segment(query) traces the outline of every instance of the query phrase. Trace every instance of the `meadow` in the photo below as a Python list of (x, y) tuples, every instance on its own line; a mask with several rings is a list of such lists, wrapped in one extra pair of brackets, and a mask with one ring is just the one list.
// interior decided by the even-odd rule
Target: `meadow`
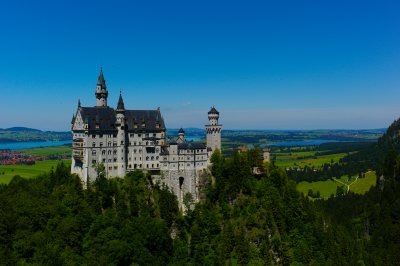
[(38, 156), (54, 156), (71, 155), (72, 151), (72, 148), (69, 146), (57, 146), (53, 147), (35, 148), (25, 150), (21, 152), (27, 155)]
[(293, 152), (286, 152), (276, 153), (272, 155), (276, 156), (276, 160), (275, 165), (286, 168), (295, 168), (299, 167), (302, 168), (306, 166), (318, 168), (323, 166), (325, 164), (340, 162), (338, 161), (349, 154), (345, 153), (337, 153), (325, 155), (316, 155), (317, 151), (297, 151)]
[(376, 185), (376, 181), (377, 179), (375, 171), (371, 171), (366, 173), (364, 178), (357, 178), (354, 176), (351, 177), (343, 176), (339, 179), (313, 182), (308, 182), (304, 181), (297, 184), (297, 190), (305, 195), (308, 195), (308, 191), (311, 189), (315, 195), (318, 191), (320, 193), (320, 197), (325, 199), (330, 197), (331, 195), (335, 195), (338, 186), (343, 186), (345, 191), (347, 191), (349, 185), (349, 191), (358, 194), (364, 194), (369, 191), (371, 187)]
[[(60, 161), (58, 160), (47, 160), (43, 161), (37, 161), (35, 165), (0, 165), (0, 184), (8, 184), (15, 175), (18, 175), (25, 178), (31, 178), (44, 173), (49, 172), (51, 168), (55, 168)], [(70, 165), (71, 160), (62, 160), (66, 165)]]

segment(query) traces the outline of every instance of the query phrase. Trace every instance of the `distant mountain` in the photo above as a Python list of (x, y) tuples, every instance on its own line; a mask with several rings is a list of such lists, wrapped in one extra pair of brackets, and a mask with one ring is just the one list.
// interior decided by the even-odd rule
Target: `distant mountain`
[(4, 129), (0, 129), (0, 130), (4, 131), (21, 132), (42, 132), (41, 130), (37, 129), (30, 128), (24, 127), (12, 127), (10, 128)]
[(58, 141), (71, 140), (72, 138), (71, 132), (62, 132), (42, 131), (38, 129), (29, 128), (25, 127), (13, 127), (5, 129), (0, 129), (0, 143), (24, 142), (47, 141)]

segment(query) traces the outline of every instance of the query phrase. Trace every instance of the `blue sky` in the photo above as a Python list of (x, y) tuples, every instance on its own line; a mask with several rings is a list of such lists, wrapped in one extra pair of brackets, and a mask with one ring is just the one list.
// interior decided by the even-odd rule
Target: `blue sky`
[(271, 129), (371, 128), (387, 127), (400, 114), (400, 1), (248, 1), (3, 1), (0, 11), (0, 113), (0, 127), (25, 126), (49, 130), (69, 130), (71, 118), (76, 109), (78, 97), (84, 106), (95, 106), (94, 92), (100, 67), (102, 65), (109, 90), (109, 105), (115, 106), (121, 88), (127, 109), (153, 109), (160, 107), (168, 127), (201, 127), (207, 122), (206, 113), (213, 104), (221, 113), (221, 122), (226, 128)]

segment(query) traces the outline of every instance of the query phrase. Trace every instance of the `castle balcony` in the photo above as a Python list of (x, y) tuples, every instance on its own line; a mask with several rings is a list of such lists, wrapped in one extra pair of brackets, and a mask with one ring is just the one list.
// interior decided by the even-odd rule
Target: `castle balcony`
[(73, 145), (72, 145), (74, 150), (77, 149), (83, 149), (84, 145), (84, 143), (83, 139), (74, 139), (73, 141)]
[(83, 149), (78, 149), (78, 150), (74, 148), (73, 152), (73, 156), (75, 160), (78, 160), (82, 161), (84, 156), (83, 155)]

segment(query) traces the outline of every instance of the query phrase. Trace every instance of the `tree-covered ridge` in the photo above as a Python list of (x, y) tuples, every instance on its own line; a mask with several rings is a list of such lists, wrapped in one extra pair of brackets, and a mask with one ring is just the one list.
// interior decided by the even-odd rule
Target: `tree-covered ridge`
[[(385, 176), (384, 186), (380, 183), (365, 196), (357, 196), (351, 193), (324, 201), (311, 202), (296, 191), (295, 182), (288, 179), (284, 171), (272, 165), (261, 165), (257, 149), (248, 152), (236, 153), (226, 159), (217, 152), (212, 155), (212, 168), (213, 178), (206, 189), (204, 201), (193, 206), (184, 215), (179, 211), (176, 197), (166, 188), (153, 183), (148, 176), (140, 172), (131, 173), (123, 179), (106, 179), (100, 174), (96, 181), (84, 191), (77, 176), (71, 175), (68, 168), (62, 164), (48, 174), (28, 180), (16, 176), (8, 185), (0, 185), (0, 264), (55, 265), (365, 265), (395, 265), (399, 261), (400, 217), (399, 197), (400, 157), (395, 153), (389, 154), (383, 167)], [(251, 174), (255, 166), (263, 172), (259, 175)]]

